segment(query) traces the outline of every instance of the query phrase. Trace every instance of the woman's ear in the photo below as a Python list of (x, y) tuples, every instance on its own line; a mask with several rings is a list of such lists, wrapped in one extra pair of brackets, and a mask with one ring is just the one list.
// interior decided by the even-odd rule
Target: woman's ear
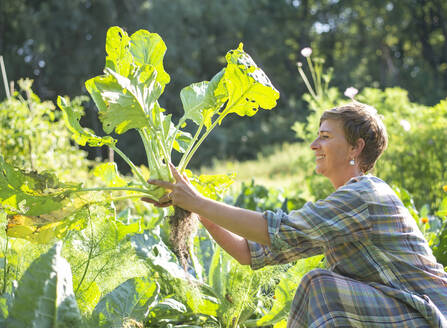
[(362, 152), (365, 146), (365, 142), (363, 138), (358, 138), (355, 144), (355, 146), (351, 146), (351, 150), (350, 155), (351, 158), (357, 158)]
[(363, 138), (358, 138), (356, 142), (356, 146), (352, 148), (355, 153), (355, 156), (358, 157), (361, 153), (363, 150), (365, 146), (365, 142)]

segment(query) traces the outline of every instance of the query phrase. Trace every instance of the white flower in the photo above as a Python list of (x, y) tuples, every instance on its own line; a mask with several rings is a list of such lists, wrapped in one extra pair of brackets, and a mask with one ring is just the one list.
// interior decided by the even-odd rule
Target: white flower
[(350, 87), (346, 89), (344, 93), (345, 96), (350, 98), (353, 99), (356, 94), (357, 96), (358, 91), (359, 90), (353, 87)]
[(403, 119), (400, 121), (400, 125), (402, 126), (405, 131), (409, 131), (411, 129), (411, 125), (410, 124), (407, 120)]
[(310, 47), (306, 47), (302, 49), (301, 52), (302, 56), (307, 57), (309, 57), (312, 53), (312, 49)]

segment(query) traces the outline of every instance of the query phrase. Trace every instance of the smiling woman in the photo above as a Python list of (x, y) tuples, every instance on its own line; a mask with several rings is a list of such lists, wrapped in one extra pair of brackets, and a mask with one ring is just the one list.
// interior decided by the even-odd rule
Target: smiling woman
[(280, 210), (260, 213), (231, 206), (208, 199), (197, 192), (185, 177), (181, 175), (171, 166), (176, 182), (153, 181), (149, 182), (171, 191), (155, 206), (176, 205), (199, 215), (201, 222), (222, 247), (242, 264), (250, 265), (253, 270), (264, 266), (291, 262), (302, 258), (324, 253), (328, 265), (326, 269), (313, 270), (303, 277), (292, 304), (288, 322), (288, 328), (303, 327), (447, 327), (447, 274), (437, 262), (417, 225), (398, 197), (384, 181), (366, 173), (371, 170), (387, 144), (386, 128), (373, 108), (357, 102), (327, 111), (321, 117), (318, 136), (311, 146), (316, 156), (316, 170), (331, 181), (337, 190), (325, 199), (307, 203), (301, 208), (287, 214)]
[(347, 181), (349, 177), (358, 176), (366, 173), (372, 169), (380, 156), (386, 148), (388, 139), (385, 127), (382, 122), (375, 109), (359, 102), (354, 102), (351, 104), (339, 107), (324, 112), (320, 120), (320, 126), (318, 137), (310, 146), (315, 153), (316, 157), (316, 172), (329, 178), (336, 189)]

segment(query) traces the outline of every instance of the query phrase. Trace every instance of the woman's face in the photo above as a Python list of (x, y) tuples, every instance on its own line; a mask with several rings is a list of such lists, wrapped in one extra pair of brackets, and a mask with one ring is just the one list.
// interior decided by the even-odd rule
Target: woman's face
[(347, 172), (351, 171), (352, 167), (349, 163), (352, 159), (353, 147), (346, 140), (341, 121), (328, 119), (322, 122), (318, 132), (318, 137), (314, 140), (310, 146), (315, 153), (316, 159), (316, 172), (329, 178), (333, 182), (338, 180), (346, 176)]

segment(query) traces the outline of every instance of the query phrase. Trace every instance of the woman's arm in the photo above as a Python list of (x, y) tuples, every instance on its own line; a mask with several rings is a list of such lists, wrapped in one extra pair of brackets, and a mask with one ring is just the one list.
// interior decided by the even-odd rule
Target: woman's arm
[(251, 264), (251, 257), (248, 245), (246, 239), (231, 232), (227, 230), (216, 224), (204, 217), (200, 217), (200, 221), (212, 236), (215, 241), (229, 254), (238, 261), (241, 265), (247, 265)]
[[(149, 180), (149, 183), (159, 186), (172, 191), (160, 199), (155, 205), (162, 206), (166, 206), (175, 205), (187, 210), (207, 219), (229, 231), (239, 236), (259, 243), (265, 245), (270, 245), (270, 240), (267, 227), (267, 222), (261, 213), (229, 205), (209, 199), (201, 195), (189, 182), (185, 176), (181, 176), (171, 163), (171, 170), (177, 182), (173, 183), (157, 180)], [(154, 203), (151, 199), (143, 198), (143, 200)]]
[(261, 213), (229, 205), (200, 196), (198, 199), (190, 204), (183, 206), (189, 206), (190, 211), (198, 214), (199, 216), (204, 217), (223, 228), (243, 238), (257, 242), (264, 245), (269, 245), (270, 243), (267, 226), (267, 222)]

